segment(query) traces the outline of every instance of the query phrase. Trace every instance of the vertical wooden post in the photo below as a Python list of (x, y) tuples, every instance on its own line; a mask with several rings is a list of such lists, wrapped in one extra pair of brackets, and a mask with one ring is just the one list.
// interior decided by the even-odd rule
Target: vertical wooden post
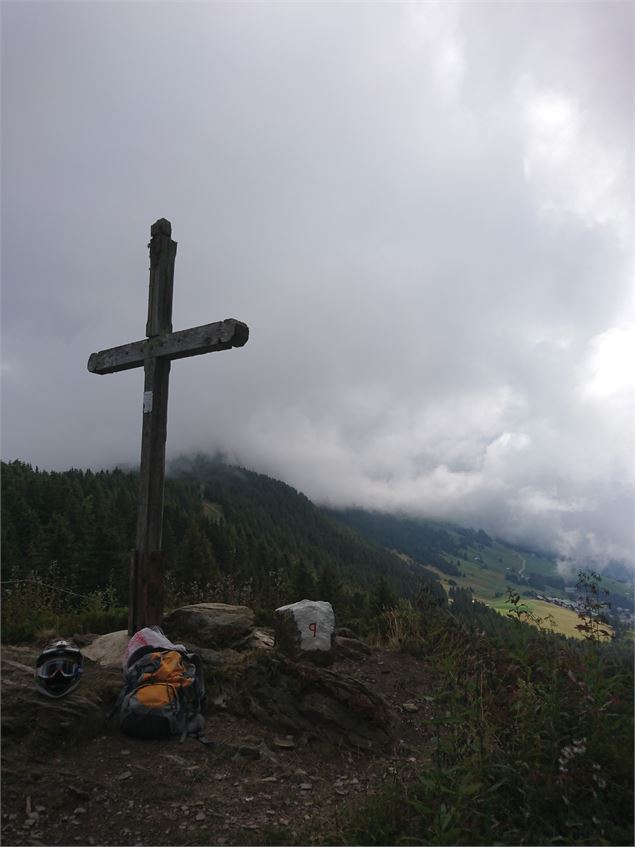
[(232, 318), (174, 333), (172, 329), (172, 309), (174, 270), (177, 245), (171, 238), (171, 223), (162, 217), (151, 226), (148, 314), (145, 339), (90, 354), (87, 367), (91, 373), (104, 374), (144, 366), (144, 388), (142, 439), (136, 548), (131, 555), (128, 628), (130, 636), (143, 627), (160, 624), (163, 611), (164, 571), (161, 549), (169, 377), (171, 360), (200, 354), (244, 346), (250, 334), (247, 325)]
[[(160, 624), (163, 610), (163, 564), (161, 551), (167, 417), (170, 359), (147, 355), (144, 364), (144, 389), (142, 439), (136, 548), (131, 565), (131, 601), (129, 611), (128, 628), (130, 636), (143, 627)], [(146, 332), (148, 338), (172, 332), (172, 303), (174, 268), (177, 244), (171, 238), (171, 225), (166, 219), (160, 219), (151, 227), (149, 296)]]

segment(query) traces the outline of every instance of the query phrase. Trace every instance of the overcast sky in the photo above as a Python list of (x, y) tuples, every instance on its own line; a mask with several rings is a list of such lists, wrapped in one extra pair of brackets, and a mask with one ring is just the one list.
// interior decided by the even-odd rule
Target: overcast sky
[(159, 216), (170, 219), (177, 244), (173, 328), (180, 329), (234, 316), (250, 325), (247, 346), (172, 364), (167, 457), (220, 450), (231, 460), (286, 481), (319, 503), (361, 506), (450, 519), (516, 540), (546, 545), (564, 558), (600, 566), (611, 557), (633, 561), (633, 14), (632, 2), (298, 3), (4, 2), (2, 10), (2, 457), (56, 470), (139, 463), (143, 383), (140, 369), (99, 377), (85, 369), (90, 352), (144, 338), (147, 308), (149, 227)]

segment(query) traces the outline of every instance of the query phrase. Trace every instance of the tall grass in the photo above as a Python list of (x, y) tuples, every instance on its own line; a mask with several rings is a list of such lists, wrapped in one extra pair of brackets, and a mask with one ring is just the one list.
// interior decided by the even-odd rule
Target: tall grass
[(486, 615), (483, 629), (429, 608), (424, 616), (404, 609), (387, 614), (383, 623), (386, 643), (415, 651), (435, 681), (433, 717), (421, 721), (431, 743), (431, 761), (414, 785), (396, 783), (379, 803), (349, 820), (339, 843), (460, 845), (633, 844), (633, 686), (632, 645), (604, 643), (596, 592), (590, 592), (591, 603), (581, 607), (581, 623), (588, 638), (581, 642), (551, 635), (548, 628), (525, 623), (522, 611), (516, 606), (516, 620), (507, 621), (505, 635), (488, 636)]

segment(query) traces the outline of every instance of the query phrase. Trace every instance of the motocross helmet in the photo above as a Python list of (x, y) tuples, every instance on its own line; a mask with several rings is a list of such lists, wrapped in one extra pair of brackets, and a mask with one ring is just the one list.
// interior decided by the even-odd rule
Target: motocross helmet
[(78, 647), (64, 640), (59, 640), (45, 648), (37, 659), (35, 675), (36, 686), (41, 693), (52, 698), (59, 698), (69, 693), (79, 684), (83, 670), (83, 657)]

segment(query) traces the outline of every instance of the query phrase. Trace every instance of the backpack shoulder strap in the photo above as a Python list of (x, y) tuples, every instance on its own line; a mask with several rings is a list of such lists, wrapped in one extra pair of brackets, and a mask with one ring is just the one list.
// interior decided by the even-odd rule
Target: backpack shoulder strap
[(204, 672), (200, 656), (196, 653), (185, 653), (186, 660), (195, 666), (195, 687), (198, 700), (201, 708), (204, 706), (206, 699), (205, 683)]
[(204, 673), (201, 659), (199, 655), (195, 653), (184, 653), (184, 658), (193, 666), (195, 671), (194, 686), (195, 699), (189, 712), (185, 717), (185, 721), (180, 738), (181, 743), (188, 737), (192, 737), (207, 745), (212, 743), (205, 737), (204, 730), (204, 718), (202, 714), (206, 699)]
[(145, 655), (151, 653), (166, 652), (166, 648), (149, 645), (143, 645), (131, 653), (126, 663), (126, 669), (125, 673)]

